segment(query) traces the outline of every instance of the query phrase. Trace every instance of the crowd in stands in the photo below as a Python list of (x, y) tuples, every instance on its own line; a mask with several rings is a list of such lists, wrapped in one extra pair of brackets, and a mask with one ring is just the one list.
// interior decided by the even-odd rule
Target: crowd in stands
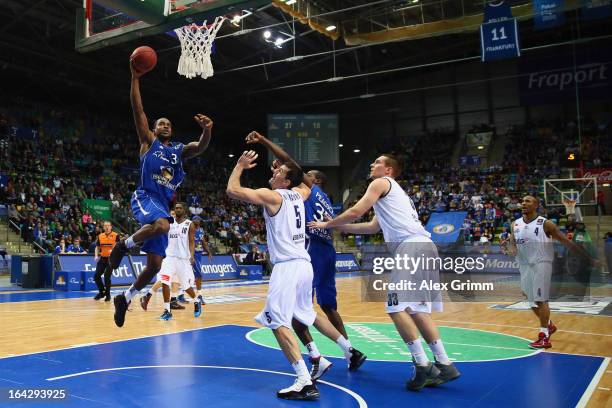
[[(83, 199), (109, 200), (112, 204), (112, 220), (115, 227), (120, 226), (124, 232), (131, 232), (136, 228), (135, 221), (131, 218), (130, 197), (138, 182), (137, 140), (130, 124), (102, 120), (85, 112), (79, 115), (20, 100), (13, 100), (10, 108), (0, 107), (0, 203), (7, 205), (9, 218), (21, 231), (24, 240), (35, 243), (49, 253), (59, 248), (67, 252), (77, 239), (84, 250), (92, 252), (96, 237), (101, 231), (101, 218), (83, 205)], [(253, 206), (229, 200), (224, 193), (230, 169), (227, 162), (212, 147), (205, 155), (188, 161), (184, 167), (189, 174), (177, 199), (184, 201), (190, 200), (188, 206), (193, 207), (192, 215), (198, 215), (204, 219), (203, 226), (208, 234), (236, 251), (240, 244), (265, 241), (264, 223), (260, 211)]]
[[(129, 200), (138, 181), (137, 142), (131, 124), (105, 120), (85, 112), (80, 115), (16, 99), (8, 107), (0, 107), (0, 202), (8, 205), (8, 215), (11, 221), (20, 228), (24, 239), (48, 251), (73, 249), (93, 252), (94, 239), (101, 230), (101, 219), (82, 204), (84, 199), (109, 200), (112, 204), (112, 222), (128, 233), (134, 229)], [(555, 122), (512, 127), (503, 137), (508, 139), (503, 163), (475, 168), (452, 166), (451, 159), (457, 136), (454, 132), (434, 131), (417, 138), (387, 141), (407, 164), (399, 182), (412, 198), (423, 224), (434, 212), (467, 211), (463, 225), (465, 240), (471, 242), (491, 242), (506, 239), (511, 221), (520, 216), (520, 198), (525, 194), (537, 195), (541, 191), (543, 178), (561, 175), (559, 159), (564, 151), (577, 148), (577, 128), (574, 122)], [(231, 165), (211, 147), (205, 155), (186, 162), (185, 169), (188, 174), (178, 198), (187, 202), (191, 215), (201, 216), (206, 234), (236, 252), (242, 243), (265, 243), (265, 225), (259, 207), (227, 199), (225, 188)], [(612, 167), (609, 155), (604, 155), (610, 145), (610, 128), (585, 120), (580, 131), (585, 161), (591, 166)], [(562, 211), (551, 209), (546, 216), (558, 220)], [(388, 146), (382, 146), (380, 151), (389, 151)]]
[[(413, 200), (421, 221), (426, 224), (433, 212), (466, 211), (467, 215), (463, 223), (463, 235), (466, 242), (498, 242), (507, 239), (512, 221), (521, 216), (521, 198), (527, 193), (541, 198), (543, 179), (561, 176), (560, 159), (565, 152), (577, 151), (577, 130), (575, 122), (554, 122), (511, 127), (503, 137), (508, 139), (503, 163), (475, 168), (452, 166), (452, 145), (458, 137), (452, 132), (436, 132), (428, 134), (417, 144), (408, 145), (400, 140), (395, 144), (401, 147), (394, 150), (404, 162), (404, 170), (399, 182)], [(610, 127), (585, 120), (581, 129), (584, 159), (588, 166), (612, 167), (612, 159), (609, 154), (612, 133)], [(565, 212), (562, 207), (542, 208), (541, 213), (557, 223)], [(430, 163), (426, 160), (431, 157)]]

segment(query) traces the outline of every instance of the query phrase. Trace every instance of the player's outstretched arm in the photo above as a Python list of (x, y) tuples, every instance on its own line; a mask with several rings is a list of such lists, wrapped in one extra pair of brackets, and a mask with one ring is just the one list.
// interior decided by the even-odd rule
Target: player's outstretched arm
[(325, 229), (334, 228), (348, 224), (349, 224), (365, 214), (365, 213), (371, 209), (374, 204), (389, 188), (389, 183), (386, 179), (380, 178), (370, 183), (366, 192), (362, 198), (352, 207), (348, 209), (334, 219), (328, 221), (320, 222), (313, 221), (307, 224), (311, 228), (318, 228)]
[(380, 226), (377, 220), (376, 216), (374, 216), (371, 221), (362, 223), (348, 224), (335, 228), (339, 231), (344, 233), (361, 234), (377, 234), (380, 230)]
[(207, 148), (210, 142), (212, 136), (211, 135), (213, 125), (213, 121), (208, 117), (202, 114), (198, 114), (194, 116), (194, 119), (202, 129), (202, 132), (198, 141), (191, 142), (186, 145), (183, 150), (183, 158), (187, 159), (202, 154)]
[(586, 249), (570, 240), (564, 235), (552, 221), (546, 219), (544, 226), (545, 233), (554, 239), (558, 241), (567, 248), (574, 251), (578, 252), (580, 256), (590, 261), (592, 264), (597, 265), (598, 261), (591, 256)]
[(148, 120), (144, 110), (141, 98), (139, 78), (143, 75), (136, 70), (130, 61), (130, 67), (132, 76), (131, 80), (130, 99), (132, 107), (134, 120), (141, 146), (140, 153), (143, 154), (149, 147), (154, 140), (154, 133), (149, 129)]
[(240, 177), (245, 169), (250, 169), (256, 166), (255, 160), (259, 156), (253, 151), (245, 151), (239, 159), (229, 178), (226, 192), (230, 198), (254, 204), (266, 206), (271, 212), (276, 212), (275, 210), (282, 202), (282, 197), (278, 193), (266, 188), (254, 189), (248, 188), (241, 186)]
[[(264, 146), (271, 151), (274, 156), (282, 163), (289, 162), (293, 162), (297, 166), (301, 168), (298, 163), (279, 146), (265, 137), (256, 131), (252, 131), (247, 135), (246, 140), (246, 144), (253, 144), (258, 143)], [(303, 180), (307, 187), (312, 188), (312, 182), (309, 178), (304, 175)]]

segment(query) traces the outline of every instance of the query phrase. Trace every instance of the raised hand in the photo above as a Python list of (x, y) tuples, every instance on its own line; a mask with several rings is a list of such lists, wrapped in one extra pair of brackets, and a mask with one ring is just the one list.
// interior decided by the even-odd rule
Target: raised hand
[(276, 159), (272, 162), (271, 169), (273, 171), (278, 168), (282, 166), (283, 163), (280, 160)]
[(250, 150), (251, 151), (244, 151), (244, 152), (238, 160), (237, 162), (237, 166), (241, 167), (244, 169), (249, 169), (253, 168), (257, 165), (256, 160), (258, 158), (258, 154), (254, 151)]
[(246, 143), (248, 144), (252, 144), (261, 143), (265, 137), (255, 131), (251, 131), (246, 137)]
[(135, 67), (132, 61), (134, 60), (130, 59), (130, 69), (132, 77), (132, 78), (137, 79), (141, 77), (145, 72), (138, 71)]
[(195, 121), (197, 122), (202, 129), (211, 129), (213, 125), (213, 121), (208, 117), (202, 114), (198, 114), (194, 116)]

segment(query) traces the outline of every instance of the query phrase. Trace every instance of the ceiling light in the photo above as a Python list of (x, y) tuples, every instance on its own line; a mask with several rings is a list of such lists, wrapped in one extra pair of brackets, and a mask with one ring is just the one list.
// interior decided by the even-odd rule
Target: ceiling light
[(360, 151), (360, 149), (354, 149), (353, 152), (355, 153), (359, 153)]
[(241, 18), (241, 16), (239, 15), (234, 15), (231, 21), (232, 23), (236, 25), (240, 22)]
[(336, 26), (332, 24), (333, 25), (330, 25), (326, 27), (326, 31), (331, 31), (336, 30), (337, 27)]
[(343, 144), (339, 144), (338, 147), (343, 147)]
[(265, 39), (269, 39), (272, 35), (271, 31), (270, 30), (266, 30), (263, 32), (263, 36)]
[(291, 5), (296, 3), (298, 1), (296, 0), (289, 0), (285, 3), (288, 5)]
[(480, 145), (476, 148), (479, 150), (483, 150), (485, 147), (481, 145)]
[(282, 38), (278, 37), (275, 41), (274, 43), (277, 47), (281, 47), (284, 42), (284, 40)]
[(233, 158), (234, 156), (234, 155), (230, 153), (229, 155), (228, 153), (228, 157), (230, 158)]

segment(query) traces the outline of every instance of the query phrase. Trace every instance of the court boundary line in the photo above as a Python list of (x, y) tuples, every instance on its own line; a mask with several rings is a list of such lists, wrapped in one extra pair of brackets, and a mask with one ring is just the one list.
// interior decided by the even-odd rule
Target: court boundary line
[[(135, 366), (117, 367), (79, 372), (66, 375), (48, 378), (44, 379), (47, 381), (53, 381), (87, 375), (108, 372), (137, 369), (162, 368), (206, 368), (245, 371), (261, 372), (282, 375), (292, 377), (296, 374), (276, 371), (244, 367), (219, 366), (209, 365), (150, 365), (148, 366)], [(356, 400), (360, 408), (367, 408), (368, 406), (364, 398), (353, 390), (325, 380), (317, 380), (317, 383), (324, 384), (344, 392)]]
[(586, 407), (592, 396), (597, 386), (601, 380), (610, 361), (610, 357), (605, 357), (601, 364), (599, 368), (591, 380), (587, 388), (578, 402), (576, 406), (578, 408), (582, 408)]
[[(186, 329), (170, 333), (155, 334), (155, 335), (140, 336), (132, 338), (99, 342), (87, 343), (68, 346), (49, 350), (10, 355), (1, 357), (0, 356), (0, 360), (10, 358), (27, 356), (31, 355), (61, 351), (77, 348), (88, 347), (127, 341), (144, 339), (149, 338), (165, 336), (177, 334), (199, 330), (221, 327), (226, 326), (239, 326), (241, 325), (227, 324), (219, 324), (205, 327), (196, 328), (190, 329)], [(252, 327), (250, 326), (242, 326), (245, 327)]]
[[(497, 359), (483, 360), (454, 361), (457, 363), (468, 363), (491, 362), (509, 360), (532, 357), (544, 351), (541, 349), (528, 349), (531, 353), (523, 356), (511, 357)], [(251, 330), (245, 334), (245, 338), (250, 342), (256, 345), (275, 350), (280, 351), (280, 348), (273, 347), (262, 344), (252, 339), (251, 334), (257, 331), (266, 328), (264, 327), (258, 327)], [(477, 329), (447, 326), (439, 326), (454, 329), (471, 330), (490, 333), (517, 338), (524, 341), (529, 342), (529, 340), (518, 336), (503, 333), (493, 332)], [(368, 357), (368, 361), (399, 363), (409, 363), (411, 360), (381, 360)], [(346, 325), (354, 324), (352, 323), (359, 324), (378, 323), (391, 325), (393, 323), (369, 322), (350, 322)], [(474, 347), (479, 347), (482, 345), (476, 345), (453, 343), (445, 343), (446, 344), (450, 344)], [(483, 346), (489, 348), (507, 349), (506, 347)], [(343, 357), (327, 356), (325, 357), (342, 359)], [(516, 351), (521, 349), (512, 349)], [(242, 326), (245, 327), (252, 327), (250, 326)], [(425, 341), (420, 336), (419, 338)], [(302, 353), (301, 354), (306, 355), (306, 353)]]
[[(171, 333), (166, 333), (154, 335), (140, 336), (132, 338), (115, 340), (109, 341), (83, 344), (42, 351), (11, 355), (0, 357), (0, 360), (11, 358), (61, 351), (77, 348), (90, 347), (121, 342), (173, 335), (182, 333), (221, 327), (227, 326), (229, 327), (234, 326), (251, 328), (255, 327), (235, 324), (219, 324), (203, 327), (183, 330)], [(552, 351), (547, 351), (547, 353), (560, 354), (576, 356), (603, 358), (603, 360), (599, 368), (593, 377), (579, 401), (577, 406), (584, 407), (588, 403), (598, 384), (601, 380), (611, 359), (610, 357), (594, 355), (569, 353)], [(408, 361), (402, 361), (380, 360), (370, 359), (370, 361), (395, 362), (405, 363)], [(259, 344), (249, 339), (247, 335), (260, 328), (255, 328), (244, 335), (248, 340), (255, 344)], [(536, 350), (537, 353), (528, 356), (511, 358), (512, 359), (530, 357), (536, 354), (543, 352), (543, 350)], [(260, 346), (280, 351), (278, 349), (264, 345)], [(487, 362), (485, 361), (465, 361), (465, 363), (474, 362)], [(468, 328), (456, 327), (457, 328), (471, 330)], [(487, 330), (473, 329), (479, 331), (485, 331)], [(499, 333), (497, 334), (508, 335), (506, 333)], [(489, 361), (501, 361), (501, 359)], [(518, 336), (509, 335), (515, 337), (522, 338)], [(503, 325), (495, 325), (497, 326), (504, 327)]]

